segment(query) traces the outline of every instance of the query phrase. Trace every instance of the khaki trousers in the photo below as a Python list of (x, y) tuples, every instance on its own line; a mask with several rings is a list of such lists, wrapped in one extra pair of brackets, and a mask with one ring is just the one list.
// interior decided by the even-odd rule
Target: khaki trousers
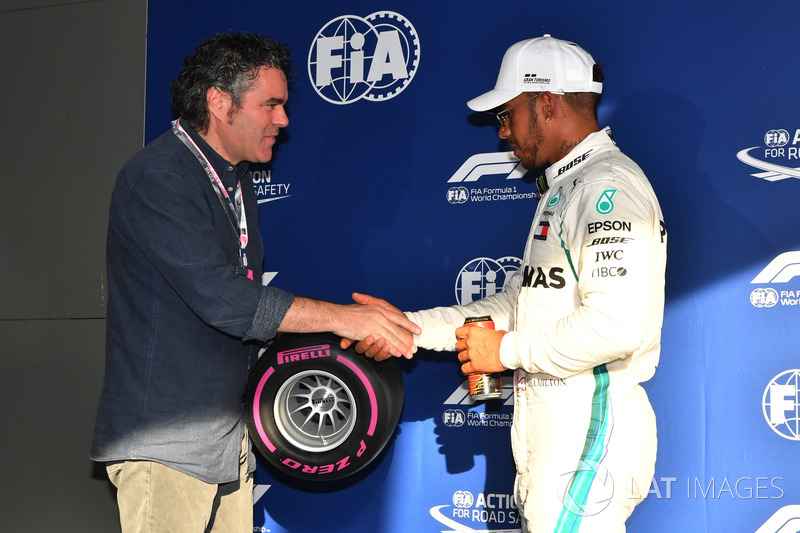
[(240, 460), (240, 480), (224, 484), (209, 484), (156, 462), (144, 461), (126, 461), (107, 464), (107, 471), (112, 484), (116, 487), (122, 533), (253, 533), (253, 475), (247, 473), (247, 447), (245, 442)]

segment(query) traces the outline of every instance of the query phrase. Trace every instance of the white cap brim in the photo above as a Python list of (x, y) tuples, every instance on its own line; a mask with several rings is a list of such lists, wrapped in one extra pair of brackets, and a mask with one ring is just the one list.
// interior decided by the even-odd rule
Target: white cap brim
[(474, 111), (479, 112), (485, 112), (497, 108), (521, 94), (522, 94), (522, 91), (501, 90), (493, 89), (483, 94), (468, 101), (467, 106)]

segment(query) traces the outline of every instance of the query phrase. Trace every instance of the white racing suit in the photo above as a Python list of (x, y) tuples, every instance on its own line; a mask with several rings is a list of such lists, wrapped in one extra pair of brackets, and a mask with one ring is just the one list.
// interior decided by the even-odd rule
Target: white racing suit
[(651, 186), (638, 166), (618, 150), (607, 128), (589, 136), (545, 173), (547, 188), (538, 204), (521, 265), (501, 292), (466, 305), (436, 308), (407, 314), (424, 332), (415, 339), (420, 347), (438, 350), (455, 350), (454, 330), (469, 316), (491, 315), (498, 329), (507, 330), (500, 348), (500, 362), (514, 371), (515, 399), (512, 445), (517, 470), (515, 496), (523, 517), (524, 532), (624, 532), (626, 519), (648, 491), (654, 472), (657, 439), (654, 413), (640, 383), (652, 377), (658, 364), (664, 301), (664, 282), (667, 238), (660, 208)]

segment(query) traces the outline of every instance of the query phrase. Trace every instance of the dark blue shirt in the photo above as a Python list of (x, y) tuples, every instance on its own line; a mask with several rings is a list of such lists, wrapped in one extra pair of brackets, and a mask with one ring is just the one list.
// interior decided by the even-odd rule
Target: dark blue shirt
[(264, 251), (258, 226), (258, 206), (247, 164), (230, 165), (182, 121), (183, 126), (212, 164), (232, 196), (237, 183), (241, 179), (249, 236), (246, 252), (255, 281), (237, 273), (239, 258), (238, 236), (202, 165), (170, 130), (144, 148), (126, 164), (119, 174), (112, 196), (107, 239), (107, 266), (109, 290), (105, 376), (90, 456), (96, 461), (153, 460), (210, 483), (222, 483), (237, 480), (239, 455), (244, 434), (243, 391), (261, 342), (273, 337), (294, 295), (259, 284)]

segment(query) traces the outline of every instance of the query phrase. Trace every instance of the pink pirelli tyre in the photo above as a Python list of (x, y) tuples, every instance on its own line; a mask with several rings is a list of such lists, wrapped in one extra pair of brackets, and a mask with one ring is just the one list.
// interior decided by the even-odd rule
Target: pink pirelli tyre
[(279, 471), (298, 479), (323, 481), (340, 479), (354, 474), (370, 463), (381, 452), (396, 428), (404, 400), (403, 381), (399, 366), (394, 359), (376, 362), (350, 350), (341, 350), (338, 337), (327, 334), (294, 334), (280, 336), (263, 352), (250, 377), (245, 394), (246, 419), (251, 438), (264, 458)]

